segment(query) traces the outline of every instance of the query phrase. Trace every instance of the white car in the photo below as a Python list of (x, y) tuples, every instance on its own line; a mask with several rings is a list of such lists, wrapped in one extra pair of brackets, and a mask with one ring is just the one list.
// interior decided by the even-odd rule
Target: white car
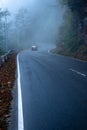
[(36, 46), (32, 46), (32, 51), (37, 51), (38, 49), (39, 48), (35, 45)]

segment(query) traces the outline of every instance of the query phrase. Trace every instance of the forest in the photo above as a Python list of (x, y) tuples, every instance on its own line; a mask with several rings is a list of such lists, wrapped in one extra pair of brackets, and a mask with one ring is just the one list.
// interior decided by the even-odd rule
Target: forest
[[(56, 43), (56, 49), (52, 51), (54, 52), (66, 55), (70, 55), (76, 57), (80, 57), (80, 53), (81, 55), (81, 57), (85, 57), (87, 54), (87, 1), (85, 0), (60, 0), (61, 5), (64, 6), (61, 8), (65, 8), (65, 10), (63, 16), (63, 21), (61, 25), (62, 26), (59, 26), (59, 22), (57, 17), (55, 22), (54, 18), (55, 20), (55, 16), (58, 17), (56, 12), (56, 15), (54, 11), (50, 18), (48, 12), (45, 11), (50, 11), (46, 9), (50, 7), (44, 8), (42, 9), (44, 10), (38, 10), (37, 14), (34, 14), (35, 12), (33, 14), (33, 15), (37, 15), (33, 17), (32, 16), (32, 12), (27, 8), (23, 8), (19, 9), (17, 13), (15, 14), (14, 19), (13, 21), (9, 21), (7, 20), (10, 15), (9, 11), (0, 9), (0, 53), (2, 53), (1, 49), (2, 50), (6, 50), (5, 51), (11, 48), (13, 49), (16, 48), (21, 48), (19, 49), (27, 48), (32, 45), (31, 44), (31, 43), (38, 42), (49, 42), (49, 44), (51, 40), (55, 45)], [(59, 6), (55, 6), (55, 8), (59, 8)], [(45, 13), (40, 14), (41, 11)], [(43, 31), (44, 32), (43, 35), (41, 35)], [(37, 17), (38, 14), (39, 18)], [(43, 17), (41, 16), (42, 14), (43, 16)], [(61, 16), (62, 18), (62, 13)], [(53, 21), (54, 23), (51, 22)], [(49, 22), (50, 24), (47, 23)], [(46, 17), (46, 21), (45, 19)], [(49, 37), (48, 35), (49, 33)]]
[[(57, 50), (56, 48), (57, 53), (63, 54), (65, 55), (69, 55), (83, 59), (87, 59), (87, 30), (87, 1), (85, 0), (63, 0), (62, 3), (62, 4), (66, 6), (66, 9), (64, 15), (64, 21), (61, 27), (60, 26), (59, 36), (59, 40), (57, 44)], [(61, 35), (62, 33), (62, 37)]]
[(7, 33), (8, 27), (7, 21), (7, 17), (11, 15), (10, 14), (8, 10), (6, 9), (7, 10), (2, 10), (0, 7), (0, 54), (2, 54), (5, 49), (6, 51), (6, 44), (7, 40), (6, 39), (7, 35), (6, 37)]

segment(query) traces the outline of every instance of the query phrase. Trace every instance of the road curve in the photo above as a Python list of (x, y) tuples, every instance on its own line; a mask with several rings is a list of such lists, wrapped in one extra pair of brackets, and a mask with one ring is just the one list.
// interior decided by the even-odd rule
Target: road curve
[(37, 52), (26, 51), (20, 53), (19, 56), (18, 61), (19, 59), (20, 75), (21, 88), (22, 94), (23, 112), (24, 130), (87, 130), (87, 63), (78, 61), (73, 59), (62, 56), (60, 56), (52, 55), (46, 52), (41, 52), (37, 51)]

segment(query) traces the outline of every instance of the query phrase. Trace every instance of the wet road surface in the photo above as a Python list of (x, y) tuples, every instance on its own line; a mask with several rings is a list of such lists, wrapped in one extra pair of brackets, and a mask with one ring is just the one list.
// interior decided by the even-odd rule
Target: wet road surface
[(20, 73), (21, 92), (22, 96), (23, 116), (24, 130), (87, 130), (87, 62), (83, 62), (66, 57), (53, 55), (44, 51), (40, 52), (41, 51), (25, 51), (20, 53), (18, 57)]

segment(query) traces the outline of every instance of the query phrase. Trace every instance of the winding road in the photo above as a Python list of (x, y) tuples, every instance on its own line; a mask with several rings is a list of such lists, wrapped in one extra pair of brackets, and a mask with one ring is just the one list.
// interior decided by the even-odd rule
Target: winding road
[(84, 62), (71, 58), (58, 55), (54, 55), (49, 53), (45, 51), (27, 51), (29, 50), (22, 52), (18, 55), (18, 130), (87, 130), (87, 62)]

